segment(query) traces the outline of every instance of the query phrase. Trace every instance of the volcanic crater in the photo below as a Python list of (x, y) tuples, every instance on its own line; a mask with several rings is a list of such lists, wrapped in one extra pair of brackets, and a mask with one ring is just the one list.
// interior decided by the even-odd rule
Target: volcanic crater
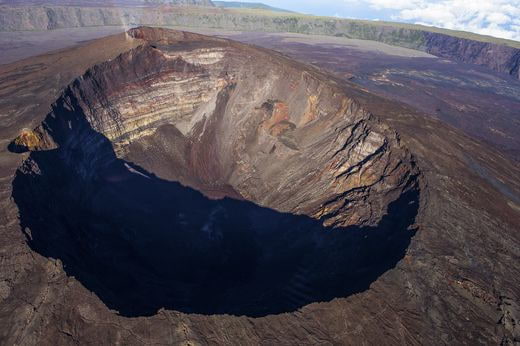
[(22, 226), (30, 247), (41, 255), (61, 260), (67, 273), (97, 295), (107, 306), (125, 316), (151, 316), (162, 308), (188, 313), (245, 315), (255, 317), (294, 311), (306, 305), (345, 297), (363, 290), (402, 259), (413, 236), (420, 197), (420, 171), (395, 132), (350, 98), (331, 76), (273, 52), (230, 41), (176, 31), (141, 27), (128, 31), (128, 40), (142, 40), (141, 46), (91, 68), (64, 90), (41, 125), (25, 132), (10, 145), (11, 151), (30, 152), (13, 181), (13, 197), (19, 209)]

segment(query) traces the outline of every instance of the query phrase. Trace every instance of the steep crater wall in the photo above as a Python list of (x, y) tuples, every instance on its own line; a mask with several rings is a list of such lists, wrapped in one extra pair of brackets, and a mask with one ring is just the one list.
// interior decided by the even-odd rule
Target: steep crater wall
[(12, 149), (33, 151), (19, 170), (12, 190), (30, 246), (43, 255), (63, 260), (65, 269), (98, 295), (108, 306), (128, 316), (153, 314), (161, 307), (189, 312), (234, 314), (256, 316), (291, 311), (312, 302), (327, 301), (367, 289), (370, 283), (401, 260), (409, 243), (419, 200), (418, 170), (410, 154), (400, 143), (396, 134), (343, 94), (341, 89), (324, 75), (273, 53), (226, 41), (176, 32), (141, 28), (130, 31), (129, 35), (150, 42), (93, 68), (66, 89), (40, 127), (24, 133), (13, 142)]

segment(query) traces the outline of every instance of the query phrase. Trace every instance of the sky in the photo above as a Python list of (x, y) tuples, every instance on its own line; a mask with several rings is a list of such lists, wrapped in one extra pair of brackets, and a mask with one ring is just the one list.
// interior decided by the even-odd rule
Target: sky
[(240, 0), (244, 2), (261, 2), (269, 5), (299, 12), (317, 15), (332, 16), (348, 18), (394, 21), (427, 25), (450, 29), (467, 31), (492, 36), (520, 41), (520, 0)]

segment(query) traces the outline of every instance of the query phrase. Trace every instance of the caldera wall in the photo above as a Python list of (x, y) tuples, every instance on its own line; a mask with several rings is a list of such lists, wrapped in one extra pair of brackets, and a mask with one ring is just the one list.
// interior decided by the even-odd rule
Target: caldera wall
[[(395, 199), (417, 173), (410, 156), (392, 131), (376, 121), (353, 100), (343, 95), (340, 88), (332, 82), (325, 82), (317, 72), (303, 69), (297, 64), (290, 64), (282, 57), (274, 58), (261, 51), (219, 40), (209, 40), (202, 46), (191, 38), (178, 37), (162, 43), (161, 50), (149, 45), (127, 52), (116, 59), (93, 68), (69, 87), (43, 125), (46, 141), (70, 148), (71, 162), (79, 149), (86, 155), (95, 155), (96, 151), (91, 139), (84, 136), (83, 126), (87, 126), (108, 139), (119, 157), (129, 159), (167, 179), (174, 180), (205, 190), (231, 189), (242, 198), (286, 212), (303, 213), (326, 219), (327, 225), (374, 224), (384, 215), (387, 203)], [(175, 133), (158, 141), (166, 125), (175, 127)], [(83, 168), (85, 177), (95, 171), (91, 168)], [(177, 169), (162, 169), (164, 161)], [(246, 60), (253, 52), (257, 57), (253, 62)], [(186, 39), (190, 40), (181, 49), (179, 42)], [(143, 34), (136, 29), (130, 35)]]
[[(267, 51), (232, 42), (165, 30), (141, 28), (129, 31), (129, 39), (141, 38), (146, 44), (88, 70), (64, 91), (43, 123), (32, 132), (29, 157), (20, 168), (13, 184), (13, 197), (20, 210), (22, 227), (32, 248), (44, 256), (62, 259), (67, 271), (112, 308), (127, 316), (153, 315), (162, 307), (192, 313), (261, 316), (291, 311), (308, 304), (361, 292), (402, 258), (411, 239), (419, 202), (419, 171), (407, 149), (401, 145), (396, 133), (376, 120), (324, 74)], [(19, 148), (27, 135), (14, 141)]]

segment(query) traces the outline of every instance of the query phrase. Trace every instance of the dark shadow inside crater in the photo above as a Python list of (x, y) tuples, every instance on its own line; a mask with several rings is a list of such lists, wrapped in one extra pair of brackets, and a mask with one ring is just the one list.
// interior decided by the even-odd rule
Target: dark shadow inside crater
[[(110, 308), (125, 316), (149, 316), (164, 308), (188, 313), (245, 315), (255, 317), (294, 311), (310, 303), (330, 300), (366, 290), (376, 279), (402, 259), (414, 233), (411, 229), (418, 211), (419, 189), (412, 186), (396, 201), (390, 204), (387, 214), (377, 227), (326, 228), (321, 221), (306, 216), (283, 213), (246, 201), (227, 198), (214, 201), (195, 190), (175, 182), (163, 180), (153, 174), (116, 157), (109, 140), (88, 127), (79, 126), (82, 130), (74, 135), (95, 138), (101, 142), (96, 155), (104, 159), (95, 161), (79, 147), (33, 152), (29, 156), (38, 166), (38, 173), (20, 169), (13, 183), (13, 197), (19, 208), (21, 225), (32, 249), (44, 256), (61, 260), (68, 275), (73, 276), (94, 293)], [(63, 148), (68, 135), (55, 129), (53, 137)], [(85, 167), (92, 169), (91, 177), (86, 178)]]

